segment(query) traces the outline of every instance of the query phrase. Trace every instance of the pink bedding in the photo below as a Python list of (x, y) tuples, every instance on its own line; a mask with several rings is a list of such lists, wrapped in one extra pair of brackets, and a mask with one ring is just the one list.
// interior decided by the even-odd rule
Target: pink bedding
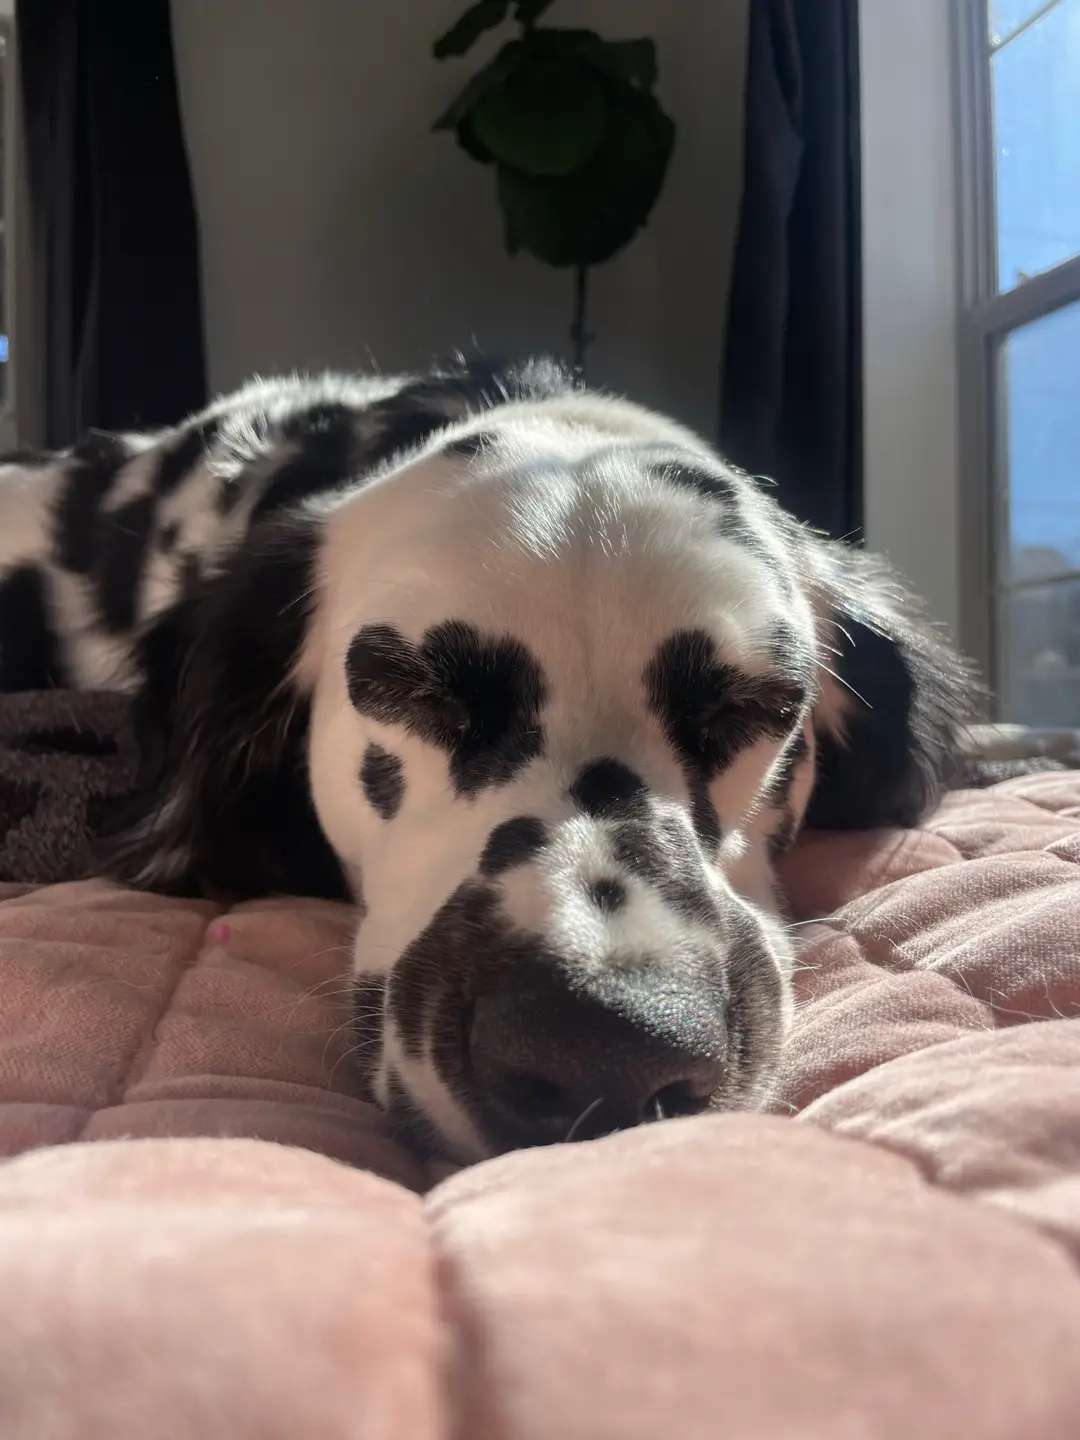
[(590, 1437), (1072, 1436), (1080, 1433), (1080, 948), (1080, 776), (1048, 774), (951, 797), (924, 832), (807, 839), (784, 869), (796, 921), (807, 923), (800, 1007), (777, 1114), (676, 1121), (600, 1142), (509, 1156), (440, 1181), (409, 1158), (350, 1090), (343, 972), (348, 912), (318, 903), (261, 902), (231, 912), (81, 884), (7, 895), (0, 903), (0, 1153), (16, 1158), (0, 1166), (0, 1433), (8, 1440), (159, 1437)]

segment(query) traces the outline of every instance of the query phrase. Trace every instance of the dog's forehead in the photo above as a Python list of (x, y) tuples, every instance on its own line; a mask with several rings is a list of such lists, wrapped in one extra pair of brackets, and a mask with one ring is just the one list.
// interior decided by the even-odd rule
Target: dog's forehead
[[(720, 660), (755, 673), (775, 665), (777, 632), (807, 629), (810, 623), (783, 572), (783, 558), (749, 539), (745, 513), (734, 518), (699, 490), (669, 481), (654, 446), (605, 443), (577, 459), (515, 439), (505, 442), (484, 436), (477, 456), (439, 455), (419, 464), (401, 488), (400, 501), (416, 515), (387, 528), (387, 542), (371, 552), (365, 566), (351, 569), (352, 613), (378, 617), (415, 642), (451, 618), (486, 633), (513, 636), (541, 661), (553, 682), (638, 677), (659, 646), (674, 633), (692, 631), (710, 635)], [(693, 456), (694, 474), (703, 475), (700, 456)]]

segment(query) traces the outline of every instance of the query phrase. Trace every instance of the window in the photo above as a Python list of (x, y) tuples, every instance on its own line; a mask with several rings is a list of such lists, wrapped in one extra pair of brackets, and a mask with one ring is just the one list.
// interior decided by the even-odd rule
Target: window
[(14, 148), (12, 143), (15, 115), (15, 87), (13, 71), (13, 14), (11, 4), (0, 0), (0, 449), (12, 448), (15, 442), (14, 400), (9, 345), (14, 287), (14, 244), (13, 240), (14, 180), (12, 158)]
[(992, 600), (986, 620), (985, 649), (1001, 719), (1042, 726), (1080, 726), (1080, 0), (958, 0), (965, 282), (964, 363), (968, 367), (964, 460), (969, 470), (968, 501), (985, 522), (974, 539)]

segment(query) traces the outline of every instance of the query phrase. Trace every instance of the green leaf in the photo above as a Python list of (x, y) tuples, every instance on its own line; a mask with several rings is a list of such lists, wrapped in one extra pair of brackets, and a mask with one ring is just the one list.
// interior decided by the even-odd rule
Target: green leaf
[(601, 49), (593, 58), (593, 63), (615, 78), (646, 91), (651, 91), (658, 79), (658, 67), (655, 42), (648, 38), (604, 42)]
[(459, 127), (479, 100), (505, 80), (526, 57), (526, 47), (519, 39), (505, 44), (492, 60), (468, 82), (433, 126), (434, 131), (450, 130)]
[(500, 164), (497, 169), (497, 194), (505, 216), (507, 237), (512, 237), (514, 245), (546, 263), (558, 267), (603, 264), (626, 245), (646, 222), (662, 189), (674, 143), (675, 125), (652, 96), (631, 88), (613, 95), (603, 139), (594, 157), (578, 171), (563, 177), (534, 177)]
[(516, 0), (515, 21), (526, 27), (533, 25), (554, 1), (552, 0)]
[(506, 80), (482, 96), (469, 113), (474, 135), (499, 163), (530, 176), (562, 176), (580, 169), (596, 154), (604, 135), (608, 112), (608, 98), (603, 84), (592, 69), (576, 60), (559, 62), (529, 60), (515, 69)]
[(585, 29), (571, 29), (547, 27), (530, 31), (524, 42), (534, 58), (563, 60), (574, 57), (591, 59), (597, 51), (604, 48), (605, 42), (597, 32)]
[(433, 56), (438, 59), (464, 55), (486, 31), (496, 27), (506, 19), (509, 11), (510, 0), (477, 0), (464, 13), (455, 24), (434, 43)]
[(466, 114), (456, 128), (456, 137), (459, 145), (471, 158), (482, 164), (487, 165), (493, 164), (495, 158), (476, 136), (470, 115)]

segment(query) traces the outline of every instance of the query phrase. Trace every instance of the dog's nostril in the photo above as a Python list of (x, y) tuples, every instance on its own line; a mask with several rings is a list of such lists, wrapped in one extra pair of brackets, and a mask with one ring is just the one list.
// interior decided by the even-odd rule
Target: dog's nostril
[(557, 1084), (540, 1076), (507, 1071), (498, 1076), (492, 1083), (493, 1098), (520, 1121), (541, 1125), (548, 1124), (571, 1123), (572, 1102), (564, 1090)]
[(697, 1114), (724, 1083), (726, 1040), (723, 1011), (705, 988), (682, 991), (663, 985), (639, 969), (628, 974), (613, 971), (573, 985), (552, 966), (544, 971), (522, 965), (509, 970), (498, 988), (477, 998), (471, 1009), (467, 1037), (468, 1076), (473, 1093), (493, 1137), (504, 1147), (590, 1139), (652, 1120)]
[(646, 1104), (642, 1118), (645, 1122), (682, 1117), (698, 1114), (708, 1108), (712, 1095), (712, 1090), (705, 1091), (699, 1086), (683, 1082), (666, 1085), (652, 1095)]

